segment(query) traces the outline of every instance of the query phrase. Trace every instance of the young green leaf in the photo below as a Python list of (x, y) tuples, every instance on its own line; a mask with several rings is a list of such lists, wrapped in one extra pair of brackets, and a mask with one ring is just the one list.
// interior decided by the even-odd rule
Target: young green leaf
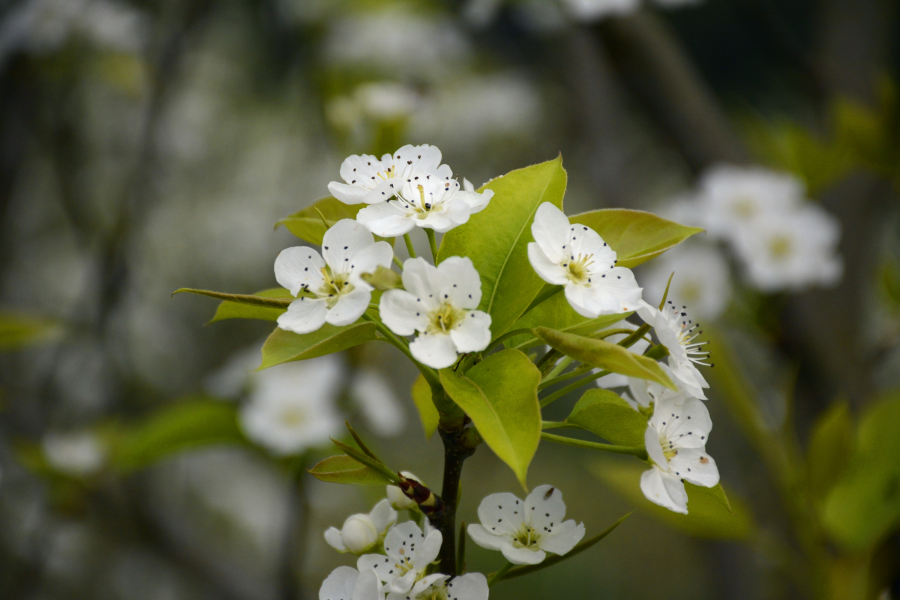
[[(547, 327), (554, 330), (581, 335), (587, 335), (603, 329), (629, 316), (632, 312), (610, 315), (606, 315), (591, 319), (581, 316), (572, 309), (563, 293), (558, 293), (547, 300), (521, 316), (511, 328), (511, 330), (524, 329), (532, 329), (539, 326)], [(524, 350), (544, 343), (534, 335), (524, 334), (512, 337), (505, 342), (506, 347)]]
[(684, 226), (662, 218), (652, 213), (642, 211), (625, 209), (601, 209), (572, 216), (569, 222), (585, 225), (595, 230), (612, 249), (617, 252), (618, 266), (632, 268), (657, 256), (695, 234), (704, 231), (700, 228)]
[(557, 331), (543, 327), (538, 327), (533, 330), (537, 336), (556, 350), (574, 358), (583, 363), (623, 375), (654, 381), (674, 390), (675, 386), (656, 361), (650, 358), (633, 353), (621, 346), (604, 341)]
[(277, 328), (270, 335), (262, 347), (262, 363), (258, 370), (262, 370), (282, 363), (309, 359), (345, 350), (363, 343), (376, 339), (376, 325), (370, 322), (359, 322), (352, 325), (341, 327), (326, 324), (318, 330), (308, 334), (300, 335)]
[(421, 374), (417, 378), (412, 387), (411, 394), (422, 424), (426, 439), (430, 439), (436, 430), (439, 422), (439, 414), (432, 400), (432, 396), (431, 387)]
[(449, 256), (469, 256), (482, 279), (482, 300), (478, 308), (490, 314), (492, 318), (491, 331), (495, 339), (510, 329), (511, 325), (522, 315), (545, 284), (531, 266), (527, 254), (527, 244), (533, 241), (531, 227), (535, 213), (540, 204), (547, 202), (561, 208), (566, 185), (566, 174), (560, 158), (514, 171), (491, 181), (482, 188), (494, 190), (494, 196), (487, 208), (471, 217), (467, 225), (450, 230), (444, 237), (438, 255), (438, 263)]
[(574, 407), (566, 422), (578, 426), (607, 440), (613, 444), (627, 446), (643, 446), (645, 432), (647, 428), (647, 419), (616, 394), (608, 390), (594, 389), (586, 392)]
[(853, 455), (855, 440), (854, 424), (849, 405), (846, 401), (836, 403), (818, 417), (813, 426), (808, 443), (807, 464), (811, 492), (814, 498), (819, 501), (823, 500), (831, 489), (841, 478), (849, 466)]
[(536, 388), (540, 382), (540, 372), (524, 354), (515, 350), (504, 350), (488, 357), (463, 375), (458, 375), (448, 368), (440, 371), (441, 382), (446, 392), (457, 405), (461, 407), (472, 420), (478, 432), (494, 453), (513, 470), (523, 487), (525, 487), (528, 467), (538, 447), (541, 431), (541, 417)]
[(52, 319), (25, 314), (2, 311), (0, 315), (0, 350), (14, 350), (47, 340), (52, 339), (55, 333), (60, 333), (59, 322)]
[[(302, 240), (315, 245), (321, 245), (325, 231), (339, 221), (343, 219), (355, 219), (357, 214), (365, 205), (348, 205), (332, 197), (324, 197), (303, 209), (277, 222), (276, 227), (283, 225), (293, 234)], [(393, 238), (386, 239), (376, 237), (376, 240), (383, 240), (393, 244)]]
[[(274, 321), (287, 310), (287, 305), (279, 306), (268, 306), (225, 300), (219, 304), (213, 317), (209, 323), (230, 319), (256, 319)], [(252, 297), (277, 299), (290, 301), (294, 300), (289, 291), (283, 288), (272, 288), (256, 292)]]
[(344, 484), (361, 485), (385, 485), (392, 482), (379, 472), (360, 463), (345, 454), (327, 458), (317, 464), (308, 472), (321, 481)]

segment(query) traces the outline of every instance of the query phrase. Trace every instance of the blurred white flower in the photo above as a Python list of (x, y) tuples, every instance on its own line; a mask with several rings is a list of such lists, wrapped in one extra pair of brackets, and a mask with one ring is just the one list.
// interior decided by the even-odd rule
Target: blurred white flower
[(343, 369), (339, 358), (333, 355), (300, 362), (290, 366), (284, 365), (268, 369), (259, 377), (247, 402), (240, 410), (240, 424), (247, 437), (265, 447), (277, 455), (297, 454), (303, 451), (326, 443), (342, 430), (342, 421), (335, 408), (336, 396), (340, 388), (343, 375)]
[(726, 308), (731, 296), (731, 284), (729, 267), (720, 248), (710, 245), (689, 243), (673, 249), (649, 263), (640, 280), (648, 297), (659, 298), (663, 296), (670, 276), (672, 276), (668, 297), (676, 306), (689, 305), (699, 318), (717, 319)]
[(501, 551), (504, 557), (513, 564), (537, 564), (545, 560), (547, 552), (559, 555), (567, 554), (585, 535), (585, 526), (572, 520), (565, 521), (566, 507), (559, 490), (549, 485), (542, 485), (535, 488), (524, 501), (510, 493), (493, 494), (484, 498), (478, 509), (480, 524), (470, 524), (466, 530), (474, 542), (483, 548)]
[(669, 300), (661, 311), (645, 302), (637, 310), (640, 317), (653, 328), (661, 344), (668, 349), (667, 363), (673, 375), (689, 394), (701, 399), (706, 399), (702, 389), (710, 387), (694, 364), (710, 366), (702, 360), (709, 358), (709, 352), (701, 349), (705, 342), (694, 342), (698, 334), (693, 333), (697, 326), (687, 317), (686, 306), (679, 307)]
[(826, 211), (814, 204), (809, 204), (797, 210), (786, 214), (766, 214), (761, 216), (751, 225), (739, 229), (734, 241), (735, 250), (745, 267), (747, 276), (752, 285), (766, 292), (803, 290), (813, 285), (829, 286), (838, 283), (843, 273), (842, 259), (837, 253), (837, 247), (840, 237), (840, 222)]
[[(392, 485), (386, 485), (386, 492), (387, 498), (393, 508), (397, 510), (407, 510), (417, 506), (416, 502), (405, 495), (398, 486)], [(406, 478), (414, 480), (422, 484), (421, 479), (409, 472), (405, 471), (400, 473)]]
[(641, 489), (648, 500), (675, 512), (687, 514), (687, 495), (683, 481), (705, 487), (713, 487), (719, 483), (719, 475), (715, 461), (706, 453), (705, 446), (712, 424), (708, 411), (701, 401), (682, 393), (666, 394), (655, 403), (654, 414), (650, 419), (645, 434), (645, 442), (648, 455), (654, 466), (641, 476)]
[(66, 432), (51, 432), (44, 434), (42, 441), (42, 447), (45, 458), (51, 467), (69, 475), (82, 476), (89, 475), (98, 471), (104, 464), (106, 457), (106, 450), (96, 435), (88, 431)]
[(565, 214), (549, 202), (539, 206), (531, 229), (535, 242), (529, 242), (527, 249), (530, 263), (539, 276), (550, 285), (564, 285), (565, 296), (572, 308), (580, 315), (590, 318), (635, 310), (641, 300), (641, 292), (630, 269), (615, 266), (617, 259), (616, 254), (598, 234), (587, 226), (570, 224)]
[(326, 322), (338, 326), (350, 325), (359, 319), (368, 308), (373, 288), (360, 277), (363, 273), (375, 271), (378, 266), (389, 268), (393, 257), (393, 250), (387, 242), (375, 242), (371, 233), (363, 226), (351, 219), (342, 219), (325, 232), (322, 248), (324, 257), (309, 247), (294, 247), (283, 250), (275, 260), (276, 281), (298, 298), (289, 305), (287, 311), (279, 316), (277, 322), (280, 328), (300, 334), (310, 333), (321, 328)]
[(335, 569), (323, 582), (319, 591), (319, 600), (383, 600), (384, 596), (377, 576), (372, 570), (361, 572), (346, 566), (342, 566)]
[(407, 594), (416, 585), (427, 587), (434, 581), (447, 579), (444, 575), (425, 575), (427, 568), (437, 559), (442, 543), (442, 533), (437, 530), (430, 530), (425, 534), (415, 522), (407, 521), (394, 527), (387, 534), (384, 540), (384, 548), (386, 556), (381, 554), (368, 554), (360, 557), (357, 562), (358, 569), (362, 572), (374, 570), (389, 593)]
[(397, 512), (393, 509), (389, 500), (385, 499), (379, 502), (369, 514), (360, 514), (352, 515), (346, 519), (341, 529), (331, 527), (325, 531), (324, 537), (328, 544), (340, 552), (348, 552), (354, 554), (362, 554), (371, 550), (383, 540), (388, 528), (396, 522)]
[(350, 394), (360, 409), (373, 431), (380, 436), (389, 437), (399, 435), (404, 429), (406, 425), (406, 414), (396, 395), (382, 372), (370, 367), (362, 367), (355, 372), (350, 385)]
[(359, 86), (354, 93), (363, 113), (370, 118), (384, 120), (391, 120), (409, 116), (418, 106), (420, 102), (420, 96), (409, 86), (392, 82), (378, 82)]
[(640, 0), (561, 0), (563, 5), (570, 17), (577, 21), (586, 22), (594, 22), (609, 16), (625, 16), (636, 12), (640, 5)]

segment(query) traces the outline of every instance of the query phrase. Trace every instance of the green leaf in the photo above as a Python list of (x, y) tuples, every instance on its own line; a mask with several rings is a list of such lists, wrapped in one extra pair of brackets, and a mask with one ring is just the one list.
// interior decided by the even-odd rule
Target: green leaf
[[(208, 323), (212, 323), (229, 319), (256, 319), (274, 321), (288, 309), (285, 305), (281, 307), (257, 305), (227, 300), (220, 303), (213, 318)], [(273, 288), (256, 292), (252, 297), (294, 300), (289, 291), (283, 288)]]
[[(293, 234), (299, 238), (312, 244), (321, 246), (325, 231), (342, 219), (355, 219), (359, 211), (366, 206), (365, 204), (353, 205), (348, 205), (332, 197), (324, 197), (303, 209), (277, 222), (276, 227), (283, 225)], [(376, 240), (385, 241), (393, 244), (394, 238), (381, 238), (376, 236)]]
[(164, 407), (138, 424), (115, 429), (110, 446), (110, 463), (123, 473), (146, 467), (173, 454), (194, 448), (225, 444), (248, 444), (239, 428), (234, 406), (220, 401), (194, 398)]
[(578, 426), (603, 438), (613, 444), (627, 446), (643, 446), (645, 432), (647, 428), (647, 419), (616, 394), (608, 390), (594, 389), (586, 392), (574, 407), (566, 422)]
[(814, 424), (810, 435), (807, 454), (807, 464), (811, 491), (814, 499), (821, 501), (844, 474), (853, 455), (855, 436), (853, 419), (847, 402), (838, 402), (818, 417)]
[(730, 506), (720, 485), (713, 488), (705, 488), (685, 483), (688, 496), (688, 514), (684, 515), (670, 511), (647, 500), (640, 489), (640, 480), (642, 473), (648, 469), (647, 465), (606, 460), (596, 460), (588, 463), (589, 470), (616, 492), (641, 510), (659, 519), (668, 525), (694, 536), (707, 539), (747, 539), (754, 528), (752, 518), (744, 503), (735, 497)]
[(59, 323), (52, 319), (12, 312), (0, 310), (0, 350), (15, 350), (52, 339), (60, 330)]
[(495, 454), (509, 466), (526, 489), (527, 469), (539, 445), (541, 430), (541, 416), (537, 393), (537, 388), (541, 378), (539, 371), (524, 354), (516, 350), (505, 350), (489, 356), (463, 375), (458, 375), (450, 369), (440, 370), (441, 382), (446, 392), (457, 405), (461, 407), (472, 420), (479, 433)]
[(322, 481), (334, 483), (357, 485), (385, 485), (391, 483), (389, 479), (377, 471), (358, 462), (349, 456), (345, 455), (340, 455), (327, 458), (315, 465), (309, 472), (316, 478)]
[(673, 390), (677, 389), (656, 360), (636, 354), (619, 345), (578, 335), (556, 331), (543, 327), (538, 327), (534, 329), (536, 336), (543, 340), (553, 348), (583, 363), (616, 373), (657, 382)]
[(342, 351), (366, 342), (376, 339), (376, 325), (371, 322), (361, 322), (344, 327), (339, 327), (327, 324), (315, 332), (301, 335), (276, 328), (267, 339), (262, 349), (262, 363), (258, 370), (262, 370), (282, 363), (309, 359)]
[(851, 550), (863, 550), (871, 547), (900, 525), (900, 437), (896, 434), (900, 426), (900, 392), (896, 391), (876, 401), (861, 419), (856, 438), (857, 450), (851, 460), (850, 467), (827, 497), (822, 514), (824, 525), (833, 539)]
[(424, 431), (426, 439), (430, 439), (435, 432), (439, 422), (439, 414), (432, 400), (432, 396), (431, 387), (422, 375), (420, 374), (412, 386), (411, 395), (418, 412)]
[(595, 230), (617, 254), (617, 266), (632, 268), (657, 256), (695, 234), (704, 231), (700, 228), (685, 226), (662, 218), (650, 212), (625, 209), (601, 209), (572, 216), (570, 222), (585, 225)]
[(531, 227), (536, 209), (546, 201), (561, 209), (566, 185), (566, 174), (560, 158), (514, 171), (491, 181), (482, 188), (493, 190), (495, 194), (486, 209), (471, 217), (467, 225), (450, 230), (443, 238), (438, 256), (438, 263), (449, 256), (469, 256), (481, 276), (482, 286), (482, 300), (479, 308), (492, 316), (491, 330), (494, 339), (506, 332), (525, 311), (543, 287), (544, 283), (532, 268), (527, 256), (527, 244), (533, 241)]

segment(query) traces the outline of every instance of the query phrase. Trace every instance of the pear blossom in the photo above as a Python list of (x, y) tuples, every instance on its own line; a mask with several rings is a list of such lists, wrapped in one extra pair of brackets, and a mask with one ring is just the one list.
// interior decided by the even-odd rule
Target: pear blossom
[[(392, 485), (386, 485), (386, 492), (387, 498), (394, 510), (406, 510), (411, 509), (417, 506), (416, 502), (405, 495), (398, 486)], [(400, 473), (407, 479), (411, 479), (416, 481), (422, 483), (421, 479), (406, 470)]]
[(426, 176), (410, 175), (395, 197), (387, 201), (365, 207), (357, 215), (357, 220), (365, 225), (375, 234), (384, 237), (394, 237), (407, 233), (415, 227), (429, 228), (439, 232), (445, 232), (468, 221), (470, 215), (481, 211), (486, 207), (493, 195), (492, 189), (477, 193), (469, 189), (461, 189), (459, 182), (455, 180), (442, 180)]
[(669, 350), (667, 361), (671, 372), (689, 394), (700, 399), (707, 399), (702, 389), (710, 386), (695, 365), (712, 366), (702, 361), (709, 357), (709, 352), (701, 349), (706, 342), (694, 342), (700, 331), (693, 333), (700, 325), (687, 318), (686, 306), (677, 307), (670, 299), (661, 311), (643, 301), (637, 311), (640, 317), (648, 324), (652, 326), (661, 344)]
[(325, 532), (324, 536), (327, 543), (340, 552), (349, 552), (353, 554), (362, 554), (371, 550), (383, 540), (388, 528), (396, 522), (397, 512), (391, 507), (391, 503), (386, 499), (379, 502), (370, 513), (352, 515), (346, 519), (341, 529), (331, 527)]
[(484, 350), (490, 342), (491, 317), (486, 313), (475, 309), (481, 301), (481, 279), (469, 257), (448, 257), (435, 268), (422, 258), (405, 260), (402, 278), (405, 290), (396, 289), (385, 292), (380, 300), (380, 314), (383, 322), (396, 334), (406, 336), (420, 333), (410, 345), (410, 351), (417, 361), (437, 369), (451, 366), (457, 359), (458, 354)]
[(276, 455), (291, 455), (329, 442), (331, 437), (341, 431), (343, 423), (335, 406), (343, 375), (343, 370), (340, 359), (332, 354), (297, 364), (283, 365), (270, 369), (272, 376), (257, 379), (255, 386), (239, 413), (239, 425), (247, 437), (268, 449)]
[(395, 393), (385, 375), (371, 366), (363, 366), (355, 372), (350, 384), (350, 394), (366, 419), (373, 432), (380, 436), (391, 437), (399, 435), (405, 428), (407, 421), (407, 417)]
[(368, 308), (373, 288), (361, 278), (361, 274), (374, 271), (380, 266), (389, 268), (394, 252), (388, 242), (375, 242), (371, 233), (363, 226), (351, 219), (343, 219), (327, 230), (323, 238), (322, 255), (309, 247), (294, 247), (283, 250), (275, 261), (276, 280), (294, 296), (304, 294), (290, 304), (287, 311), (278, 317), (277, 322), (280, 328), (300, 334), (310, 333), (321, 328), (326, 322), (338, 326), (350, 325), (359, 319)]
[(537, 564), (545, 560), (547, 552), (559, 555), (567, 554), (585, 535), (585, 526), (572, 520), (564, 521), (566, 508), (559, 490), (549, 485), (541, 485), (534, 489), (524, 501), (510, 493), (489, 494), (480, 504), (478, 514), (481, 524), (470, 524), (466, 530), (475, 543), (484, 548), (501, 551), (505, 558), (513, 564)]
[(642, 474), (640, 488), (648, 500), (675, 512), (687, 514), (687, 494), (683, 481), (705, 487), (713, 487), (719, 483), (719, 474), (715, 461), (706, 452), (705, 446), (712, 426), (708, 411), (703, 403), (682, 391), (676, 394), (666, 394), (656, 402), (653, 416), (649, 420), (645, 435), (646, 450), (654, 466)]
[(370, 155), (353, 155), (344, 160), (339, 173), (346, 183), (334, 182), (329, 183), (328, 188), (334, 197), (347, 204), (375, 204), (387, 201), (396, 195), (406, 183), (451, 182), (452, 172), (449, 166), (440, 164), (442, 156), (440, 150), (436, 146), (425, 145), (417, 146), (407, 145), (402, 147), (393, 154), (385, 154), (380, 160)]
[(600, 315), (620, 313), (636, 309), (641, 301), (641, 291), (630, 268), (616, 267), (617, 255), (600, 236), (589, 227), (577, 224), (571, 225), (564, 213), (550, 203), (544, 203), (538, 207), (532, 228), (535, 241), (528, 244), (528, 256), (532, 266), (540, 277), (547, 283), (564, 286), (565, 295), (572, 308), (581, 315), (590, 318), (595, 318)]
[(51, 432), (44, 434), (41, 445), (44, 455), (49, 465), (61, 472), (71, 475), (78, 476), (90, 475), (98, 471), (103, 465), (106, 459), (106, 449), (94, 433), (87, 431), (63, 432)]
[(360, 572), (350, 567), (342, 566), (335, 569), (323, 582), (319, 591), (319, 600), (384, 600), (384, 594), (377, 576), (372, 570)]
[(488, 600), (489, 590), (486, 577), (480, 573), (469, 573), (451, 579), (447, 575), (437, 574), (419, 580), (408, 593), (393, 592), (388, 594), (387, 600)]
[(840, 279), (843, 272), (842, 260), (835, 250), (840, 238), (840, 223), (831, 215), (817, 205), (809, 204), (788, 214), (769, 214), (759, 217), (754, 224), (738, 230), (734, 240), (735, 251), (745, 267), (747, 277), (752, 285), (765, 292), (772, 292), (784, 290), (797, 291), (815, 285), (834, 286)]
[(677, 305), (690, 305), (698, 318), (709, 319), (716, 319), (724, 312), (730, 300), (732, 291), (730, 270), (722, 251), (716, 246), (689, 242), (688, 245), (676, 247), (650, 263), (640, 278), (644, 288), (650, 297), (662, 297), (667, 285), (670, 285), (668, 297)]
[(436, 574), (426, 575), (426, 571), (430, 564), (437, 559), (442, 543), (442, 533), (437, 530), (430, 530), (425, 533), (415, 522), (409, 521), (397, 525), (388, 532), (384, 540), (385, 555), (379, 554), (367, 554), (360, 557), (357, 562), (357, 566), (360, 571), (374, 570), (389, 593), (408, 594), (418, 583), (418, 591), (423, 590), (433, 583), (447, 579), (445, 575)]

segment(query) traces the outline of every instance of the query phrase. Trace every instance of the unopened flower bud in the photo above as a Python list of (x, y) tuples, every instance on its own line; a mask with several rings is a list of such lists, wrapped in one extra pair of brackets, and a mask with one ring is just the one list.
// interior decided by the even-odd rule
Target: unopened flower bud
[[(416, 505), (415, 501), (409, 498), (401, 491), (399, 487), (392, 485), (386, 486), (387, 498), (395, 510), (404, 510), (414, 508)], [(405, 478), (414, 480), (421, 483), (421, 480), (410, 472), (400, 472)]]
[(376, 289), (384, 291), (386, 290), (402, 288), (402, 280), (400, 275), (391, 269), (379, 265), (375, 271), (361, 274), (361, 278)]
[(373, 521), (368, 515), (362, 514), (357, 514), (347, 518), (341, 530), (341, 539), (346, 549), (353, 554), (361, 554), (370, 550), (378, 541), (378, 531)]

